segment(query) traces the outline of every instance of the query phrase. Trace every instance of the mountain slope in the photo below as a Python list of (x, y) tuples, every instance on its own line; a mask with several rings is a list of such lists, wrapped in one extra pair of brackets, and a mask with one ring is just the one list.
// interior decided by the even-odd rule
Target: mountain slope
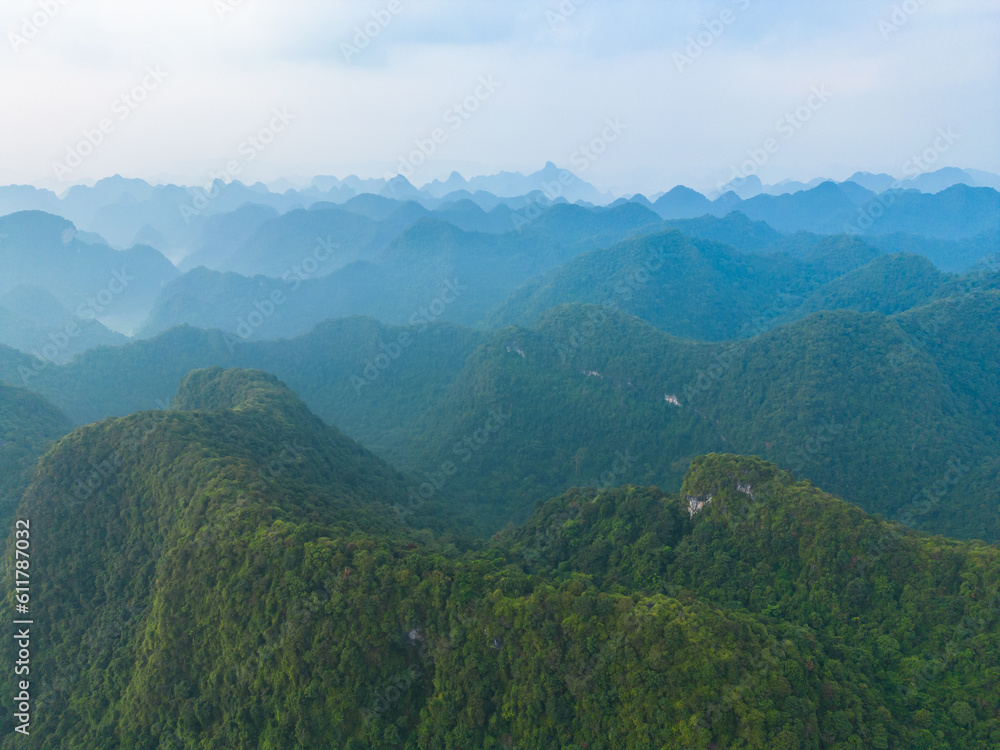
[(885, 253), (916, 253), (929, 259), (942, 271), (957, 273), (966, 272), (984, 260), (996, 255), (1000, 246), (1000, 230), (995, 229), (972, 237), (956, 240), (948, 240), (902, 233), (869, 236), (865, 239)]
[(45, 451), (50, 443), (70, 431), (72, 425), (67, 417), (49, 402), (40, 396), (27, 390), (0, 383), (0, 527), (7, 531), (22, 494), (30, 482), (36, 461)]
[(76, 354), (98, 346), (124, 344), (129, 340), (121, 334), (111, 331), (96, 319), (82, 319), (74, 315), (43, 289), (37, 287), (17, 286), (0, 295), (0, 343), (27, 352), (31, 352), (55, 363), (64, 363)]
[(993, 189), (955, 185), (935, 194), (922, 193), (916, 190), (894, 190), (877, 194), (851, 182), (837, 184), (827, 181), (811, 189), (783, 195), (760, 194), (743, 201), (730, 191), (712, 202), (708, 210), (671, 215), (657, 204), (655, 208), (666, 218), (694, 218), (707, 213), (722, 217), (737, 209), (752, 220), (765, 222), (779, 232), (789, 233), (802, 231), (830, 235), (844, 232), (881, 235), (903, 233), (947, 240), (959, 240), (994, 231), (1000, 226), (1000, 193)]
[(0, 281), (0, 295), (20, 286), (41, 288), (77, 317), (84, 320), (99, 320), (115, 330), (130, 331), (141, 322), (164, 283), (178, 274), (177, 269), (158, 251), (150, 247), (136, 246), (126, 251), (116, 251), (105, 245), (85, 243), (76, 238), (76, 227), (66, 219), (36, 211), (27, 211), (0, 217), (0, 256), (5, 272)]
[[(218, 684), (206, 659), (236, 658), (264, 635), (275, 612), (253, 606), (258, 596), (280, 584), (285, 567), (302, 565), (305, 540), (316, 546), (313, 554), (329, 554), (332, 538), (349, 538), (363, 531), (388, 535), (396, 525), (389, 508), (403, 496), (399, 474), (316, 418), (270, 375), (237, 371), (193, 372), (179, 388), (178, 402), (194, 411), (147, 412), (82, 428), (63, 439), (43, 460), (39, 475), (22, 503), (22, 517), (31, 519), (31, 545), (38, 553), (33, 571), (46, 579), (46, 587), (35, 589), (33, 611), (40, 621), (42, 647), (32, 663), (38, 697), (45, 700), (32, 735), (48, 747), (55, 737), (62, 747), (157, 747), (169, 713), (179, 735), (189, 737), (215, 711), (239, 708), (237, 672)], [(200, 622), (204, 639), (192, 644), (190, 626)], [(228, 747), (240, 746), (240, 740), (227, 731)], [(273, 697), (262, 702), (281, 712)], [(291, 556), (283, 551), (295, 540)]]
[[(14, 716), (4, 713), (2, 747), (131, 750), (179, 747), (303, 750), (307, 748), (580, 747), (804, 748), (869, 747), (890, 750), (944, 747), (987, 750), (999, 739), (996, 690), (1000, 556), (995, 547), (930, 538), (881, 522), (755, 458), (708, 456), (694, 461), (680, 496), (641, 486), (598, 491), (575, 489), (540, 506), (524, 528), (509, 528), (491, 543), (462, 551), (424, 532), (406, 533), (383, 511), (398, 494), (392, 471), (313, 418), (274, 379), (256, 372), (194, 372), (179, 389), (177, 403), (194, 411), (147, 412), (77, 430), (47, 455), (21, 509), (32, 521), (33, 576), (46, 583), (31, 592), (31, 690), (37, 705), (27, 738), (14, 735)], [(73, 491), (93, 462), (114, 464), (87, 494)], [(10, 548), (2, 576), (12, 578)], [(1, 648), (12, 658), (13, 638)]]
[(323, 210), (296, 210), (262, 222), (231, 256), (212, 267), (219, 270), (232, 271), (247, 275), (261, 275), (279, 278), (309, 259), (321, 266), (313, 274), (326, 275), (355, 260), (370, 259), (374, 254), (370, 246), (378, 231), (378, 224), (357, 214), (337, 208)]
[[(180, 324), (219, 328), (248, 339), (276, 338), (305, 333), (322, 320), (359, 314), (370, 315), (388, 323), (404, 324), (417, 317), (479, 326), (489, 311), (524, 281), (595, 247), (613, 244), (661, 224), (658, 215), (635, 203), (602, 210), (568, 205), (533, 205), (517, 214), (490, 215), (490, 226), (481, 231), (464, 230), (444, 220), (449, 211), (430, 212), (415, 202), (402, 203), (375, 196), (362, 196), (341, 208), (322, 203), (263, 222), (227, 261), (218, 261), (214, 248), (199, 255), (213, 260), (212, 270), (193, 269), (164, 287), (140, 333), (149, 337)], [(257, 324), (246, 325), (261, 308), (280, 307), (280, 314), (264, 316)], [(256, 275), (238, 276), (225, 270)]]
[(734, 247), (745, 253), (760, 253), (773, 252), (779, 248), (785, 240), (786, 236), (778, 232), (764, 222), (752, 221), (739, 211), (735, 211), (722, 218), (707, 214), (698, 218), (669, 221), (669, 225), (686, 235), (714, 241)]
[[(29, 382), (79, 422), (124, 413), (170, 399), (176, 381), (189, 369), (216, 365), (265, 368), (293, 386), (315, 412), (406, 470), (425, 496), (412, 510), (421, 521), (440, 529), (466, 526), (485, 532), (525, 515), (539, 497), (554, 495), (575, 484), (640, 483), (677, 488), (691, 458), (705, 452), (736, 451), (777, 460), (795, 473), (855, 500), (868, 510), (899, 518), (925, 529), (963, 537), (1000, 538), (995, 506), (1000, 415), (995, 365), (1000, 351), (1000, 293), (969, 284), (926, 306), (893, 316), (851, 311), (823, 312), (742, 341), (710, 343), (681, 340), (617, 311), (591, 306), (566, 306), (549, 311), (533, 329), (507, 328), (488, 334), (441, 324), (395, 328), (358, 318), (324, 324), (309, 335), (281, 342), (245, 342), (217, 333), (178, 329), (146, 343), (87, 353), (68, 366), (46, 368)], [(0, 356), (0, 372), (10, 379), (27, 366), (21, 358)]]
[[(1000, 561), (996, 548), (927, 537), (876, 519), (759, 459), (715, 454), (694, 460), (677, 501), (659, 491), (630, 487), (598, 493), (576, 490), (540, 506), (527, 525), (503, 533), (501, 544), (533, 574), (567, 580), (587, 577), (602, 587), (661, 591), (666, 596), (688, 597), (763, 617), (767, 623), (792, 622), (805, 626), (807, 642), (823, 644), (822, 665), (805, 656), (799, 663), (810, 673), (825, 672), (817, 724), (803, 727), (788, 747), (838, 747), (853, 733), (863, 747), (986, 747), (1000, 736), (1000, 726), (992, 714), (1000, 699), (992, 684), (1000, 662), (983, 648), (1000, 637), (1000, 593), (991, 572)], [(761, 660), (751, 661), (739, 699), (754, 692), (753, 686), (781, 673), (780, 666)], [(837, 667), (860, 666), (867, 677), (849, 691), (828, 681)], [(877, 721), (885, 731), (866, 723), (859, 712), (879, 704)], [(847, 694), (870, 691), (870, 702), (852, 703)], [(786, 700), (779, 716), (802, 705), (796, 700)], [(976, 696), (987, 696), (988, 709), (979, 714)], [(713, 735), (719, 747), (754, 746), (732, 744)], [(707, 747), (689, 740), (685, 747)], [(770, 747), (785, 746), (772, 738)]]
[[(441, 413), (436, 439), (425, 441), (429, 454), (417, 463), (433, 468), (447, 457), (451, 447), (486, 421), (492, 410), (513, 411), (510, 427), (473, 458), (467, 470), (482, 484), (467, 489), (458, 507), (485, 506), (481, 512), (493, 512), (498, 502), (513, 502), (497, 515), (527, 506), (540, 486), (552, 492), (582, 478), (613, 476), (615, 480), (676, 486), (689, 458), (701, 452), (725, 449), (777, 459), (796, 473), (852, 498), (870, 511), (906, 517), (923, 528), (995, 539), (1000, 535), (996, 514), (982, 512), (989, 499), (972, 496), (966, 475), (954, 476), (949, 466), (975, 467), (1000, 455), (992, 408), (978, 406), (997, 389), (987, 374), (998, 342), (995, 327), (982, 331), (982, 319), (1000, 315), (1000, 294), (972, 293), (938, 330), (962, 343), (976, 330), (979, 339), (951, 351), (976, 363), (968, 372), (888, 317), (850, 312), (822, 313), (743, 342), (712, 345), (679, 341), (605, 309), (568, 307), (551, 310), (534, 330), (503, 329), (472, 357)], [(913, 498), (924, 492), (936, 495), (939, 508), (934, 518), (912, 514)], [(933, 307), (912, 313), (923, 322), (937, 314)]]
[(888, 255), (882, 256), (859, 268), (853, 270), (826, 284), (810, 295), (794, 310), (788, 319), (798, 319), (819, 311), (847, 309), (863, 312), (873, 311), (888, 315), (923, 306), (931, 301), (945, 286), (949, 276), (938, 271), (930, 261), (918, 255)]
[(505, 325), (531, 325), (548, 309), (560, 304), (575, 303), (601, 304), (636, 316), (676, 336), (713, 341), (753, 335), (822, 283), (871, 260), (879, 253), (858, 240), (843, 238), (815, 238), (797, 259), (782, 255), (745, 254), (713, 241), (689, 238), (673, 230), (664, 233), (631, 239), (613, 247), (580, 256), (552, 271), (527, 282), (494, 311), (488, 322), (495, 328)]
[(214, 269), (218, 268), (238, 252), (241, 245), (248, 240), (263, 223), (278, 216), (278, 212), (273, 207), (249, 203), (234, 211), (207, 217), (198, 229), (198, 237), (193, 249), (178, 263), (178, 267), (183, 273), (201, 266)]

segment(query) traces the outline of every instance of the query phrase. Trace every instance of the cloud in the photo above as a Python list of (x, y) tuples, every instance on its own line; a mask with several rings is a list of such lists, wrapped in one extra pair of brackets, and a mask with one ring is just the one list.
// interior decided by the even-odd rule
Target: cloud
[[(942, 126), (954, 126), (964, 137), (948, 155), (957, 165), (1000, 171), (998, 62), (1000, 4), (994, 1), (797, 3), (773, 0), (662, 3), (658, 0), (510, 0), (401, 0), (395, 13), (386, 1), (335, 3), (324, 0), (134, 0), (66, 0), (27, 43), (15, 52), (8, 38), (0, 54), (0, 96), (12, 105), (0, 110), (3, 167), (23, 181), (52, 180), (52, 163), (111, 110), (112, 102), (135, 85), (148, 65), (162, 65), (171, 76), (73, 175), (93, 179), (115, 172), (139, 176), (167, 174), (196, 183), (231, 158), (242, 141), (260, 129), (274, 107), (289, 107), (298, 119), (247, 167), (248, 180), (300, 174), (361, 172), (379, 176), (444, 120), (445, 112), (487, 74), (503, 82), (502, 88), (440, 146), (417, 180), (445, 175), (452, 169), (536, 169), (549, 159), (568, 167), (573, 152), (594, 137), (608, 116), (628, 121), (629, 130), (588, 167), (586, 179), (625, 190), (655, 192), (683, 182), (706, 188), (775, 131), (777, 120), (800, 105), (813, 85), (830, 85), (835, 96), (761, 168), (761, 179), (844, 177), (857, 169), (894, 172)], [(17, 34), (39, 9), (38, 1), (7, 0), (0, 30)], [(892, 17), (894, 5), (915, 7), (889, 35), (881, 24)], [(359, 53), (345, 56), (344, 44), (359, 47)]]

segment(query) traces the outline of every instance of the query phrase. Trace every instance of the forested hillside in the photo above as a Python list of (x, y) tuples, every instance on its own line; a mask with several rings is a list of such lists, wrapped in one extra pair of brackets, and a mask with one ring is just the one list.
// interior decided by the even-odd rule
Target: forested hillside
[[(317, 419), (273, 377), (254, 372), (210, 370), (190, 374), (177, 392), (176, 409), (135, 414), (78, 429), (48, 453), (18, 512), (32, 524), (33, 576), (43, 583), (32, 595), (35, 720), (30, 737), (12, 734), (12, 716), (3, 715), (3, 748), (298, 748), (581, 747), (911, 748), (989, 749), (996, 745), (999, 556), (995, 547), (930, 538), (871, 517), (758, 459), (715, 455), (695, 460), (678, 495), (651, 488), (577, 489), (538, 505), (528, 523), (467, 549), (399, 523), (405, 489), (394, 471)], [(108, 461), (116, 468), (99, 481), (80, 485), (92, 468)], [(13, 559), (9, 549), (2, 576), (10, 581)]]
[(0, 383), (0, 525), (6, 533), (9, 529), (11, 519), (24, 491), (32, 478), (36, 461), (45, 451), (51, 442), (72, 430), (72, 423), (62, 412), (42, 397), (25, 389), (8, 386)]
[[(178, 380), (191, 368), (215, 366), (260, 368), (279, 375), (322, 417), (409, 473), (414, 488), (431, 482), (417, 510), (425, 522), (443, 529), (457, 513), (472, 527), (488, 534), (511, 518), (523, 519), (535, 501), (577, 484), (654, 484), (676, 490), (693, 456), (720, 450), (763, 456), (874, 511), (921, 528), (958, 537), (1000, 538), (997, 514), (991, 512), (998, 486), (1000, 388), (996, 376), (1000, 293), (967, 286), (948, 297), (896, 316), (846, 311), (820, 313), (742, 341), (709, 344), (678, 339), (607, 307), (568, 306), (548, 312), (533, 329), (506, 328), (489, 335), (442, 324), (395, 328), (356, 318), (324, 324), (307, 336), (278, 342), (243, 342), (223, 334), (178, 329), (148, 342), (88, 352), (69, 366), (38, 369), (9, 349), (0, 360), (0, 376), (14, 383), (20, 375), (80, 423), (168, 403)], [(453, 462), (462, 475), (442, 481), (441, 464)]]
[(1, 60), (0, 259), (0, 579), (7, 627), (0, 642), (0, 750), (1000, 750), (1000, 66), (1000, 0), (948, 3), (654, 2), (639, 0), (293, 2), (220, 0), (183, 3), (22, 0), (6, 27), (12, 53)]
[[(694, 231), (690, 237), (674, 232), (634, 238), (615, 246), (587, 253), (525, 283), (494, 310), (487, 323), (495, 329), (504, 325), (530, 325), (555, 305), (574, 303), (597, 304), (626, 312), (680, 337), (713, 341), (747, 337), (818, 311), (846, 309), (892, 314), (920, 306), (959, 287), (983, 289), (1000, 287), (999, 266), (995, 258), (959, 277), (939, 272), (927, 258), (911, 254), (883, 255), (865, 239), (843, 235), (823, 237), (803, 233), (779, 238), (744, 219), (710, 220), (674, 222)], [(716, 236), (730, 240), (741, 249), (714, 241)]]

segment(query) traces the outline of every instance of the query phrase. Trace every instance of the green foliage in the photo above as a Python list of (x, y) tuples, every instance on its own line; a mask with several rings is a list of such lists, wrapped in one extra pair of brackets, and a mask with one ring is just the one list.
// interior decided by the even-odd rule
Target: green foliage
[[(10, 713), (2, 719), (2, 747), (153, 750), (160, 748), (591, 748), (650, 747), (733, 748), (992, 748), (998, 740), (1000, 554), (995, 547), (928, 537), (878, 520), (759, 459), (714, 454), (693, 461), (679, 496), (651, 487), (575, 489), (538, 506), (528, 522), (463, 551), (443, 538), (401, 527), (391, 510), (405, 491), (395, 471), (312, 416), (272, 375), (215, 370), (191, 373), (179, 390), (174, 411), (142, 413), (80, 428), (47, 453), (19, 512), (32, 521), (34, 652), (31, 666), (35, 713), (29, 739), (13, 734)], [(9, 547), (2, 576), (10, 591), (13, 551)]]
[(18, 504), (33, 475), (35, 463), (51, 442), (70, 431), (72, 424), (65, 415), (45, 399), (32, 392), (0, 383), (0, 526), (7, 534)]
[[(822, 259), (829, 251), (803, 261), (783, 255), (749, 255), (713, 241), (689, 238), (673, 230), (661, 234), (630, 239), (616, 246), (581, 255), (545, 275), (532, 280), (513, 293), (488, 319), (492, 327), (533, 324), (549, 309), (559, 304), (584, 303), (603, 305), (634, 315), (676, 336), (713, 341), (753, 335), (755, 317), (777, 317), (767, 313), (780, 301), (783, 307), (794, 303), (817, 285), (837, 274), (822, 267)], [(878, 252), (870, 248), (861, 263), (867, 262)]]
[(939, 291), (945, 287), (949, 277), (936, 270), (929, 260), (917, 255), (900, 254), (881, 256), (862, 266), (849, 272), (821, 287), (807, 298), (789, 317), (797, 320), (817, 311), (847, 309), (865, 312), (876, 312), (889, 315), (919, 307), (931, 301)]
[[(950, 294), (921, 307), (891, 316), (850, 311), (822, 312), (742, 341), (710, 343), (679, 340), (615, 309), (570, 305), (548, 310), (534, 329), (507, 328), (488, 334), (444, 324), (391, 327), (360, 317), (325, 323), (303, 338), (270, 342), (249, 342), (183, 327), (152, 341), (88, 352), (66, 367), (49, 366), (30, 376), (29, 383), (80, 423), (168, 403), (177, 383), (190, 369), (214, 366), (259, 368), (281, 377), (320, 416), (408, 473), (411, 489), (432, 483), (412, 522), (419, 526), (491, 533), (510, 521), (525, 521), (535, 502), (579, 485), (653, 484), (676, 491), (693, 456), (723, 451), (762, 456), (864, 507), (926, 531), (966, 538), (1000, 539), (997, 459), (1000, 454), (1000, 393), (994, 365), (1000, 358), (1000, 298), (988, 275), (945, 280)], [(12, 353), (0, 357), (0, 376), (14, 377), (31, 362)], [(486, 430), (496, 415), (502, 416), (502, 429)]]
[[(647, 237), (634, 238), (616, 246), (582, 255), (519, 288), (488, 319), (495, 328), (504, 325), (533, 325), (553, 306), (574, 303), (601, 304), (640, 318), (669, 333), (687, 338), (714, 341), (749, 337), (820, 311), (845, 309), (890, 315), (922, 306), (935, 299), (957, 293), (957, 288), (970, 279), (942, 273), (924, 256), (903, 253), (883, 256), (869, 242), (849, 235), (820, 236), (804, 233), (784, 236), (735, 212), (724, 220), (709, 217), (672, 223), (690, 236), (675, 231)], [(975, 281), (979, 289), (998, 288), (996, 275)]]
[(983, 259), (996, 255), (1000, 233), (996, 227), (975, 236), (954, 240), (904, 233), (898, 233), (866, 237), (868, 241), (885, 253), (916, 253), (927, 258), (943, 271), (956, 272), (963, 272), (973, 267)]
[[(625, 316), (600, 308), (568, 306), (550, 310), (534, 330), (503, 329), (472, 356), (442, 407), (418, 466), (435, 467), (494, 409), (512, 412), (511, 424), (472, 458), (465, 473), (476, 483), (464, 482), (452, 508), (471, 509), (470, 520), (492, 516), (494, 528), (512, 517), (519, 522), (535, 501), (576, 484), (600, 484), (610, 472), (614, 483), (654, 484), (676, 490), (691, 458), (700, 453), (726, 450), (766, 457), (872, 511), (929, 531), (993, 540), (1000, 539), (1000, 516), (996, 511), (996, 458), (1000, 453), (1000, 399), (994, 365), (1000, 358), (1000, 330), (991, 322), (1000, 318), (1000, 296), (994, 291), (971, 291), (892, 318), (846, 311), (821, 313), (746, 341), (711, 345), (674, 339)], [(628, 466), (616, 454), (629, 455)]]

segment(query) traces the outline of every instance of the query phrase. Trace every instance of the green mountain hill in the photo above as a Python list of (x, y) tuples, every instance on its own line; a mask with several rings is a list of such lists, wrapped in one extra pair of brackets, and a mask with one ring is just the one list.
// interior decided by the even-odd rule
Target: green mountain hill
[[(514, 503), (503, 510), (514, 514), (532, 501), (532, 495), (579, 482), (581, 476), (599, 485), (602, 478), (675, 487), (694, 454), (723, 449), (768, 457), (874, 511), (957, 536), (999, 537), (998, 515), (990, 510), (1000, 489), (995, 483), (986, 495), (974, 493), (971, 480), (1000, 456), (994, 407), (981, 405), (997, 391), (989, 373), (999, 333), (982, 322), (1000, 316), (1000, 293), (982, 292), (919, 309), (901, 320), (851, 312), (822, 313), (747, 341), (711, 345), (675, 339), (621, 315), (600, 308), (556, 307), (532, 330), (504, 329), (471, 358), (448, 402), (441, 406), (441, 438), (423, 442), (429, 452), (419, 463), (433, 468), (495, 409), (514, 413), (508, 430), (498, 433), (496, 446), (476, 454), (468, 470), (481, 485), (467, 488), (461, 507), (487, 506), (474, 514), (491, 512), (499, 501)], [(923, 327), (936, 326), (935, 340), (924, 340)], [(956, 345), (941, 346), (953, 337)]]
[(995, 231), (1000, 227), (1000, 193), (993, 189), (955, 185), (932, 195), (914, 190), (895, 190), (876, 194), (852, 183), (825, 182), (813, 189), (775, 196), (762, 194), (738, 203), (718, 205), (722, 200), (717, 201), (710, 212), (722, 216), (733, 210), (739, 210), (751, 219), (765, 222), (780, 232), (806, 231), (822, 234), (835, 234), (847, 231), (869, 235), (882, 235), (900, 233), (950, 240), (960, 240)]
[[(490, 326), (531, 325), (550, 308), (560, 304), (580, 303), (599, 304), (639, 317), (674, 335), (707, 341), (744, 338), (822, 310), (848, 309), (892, 314), (920, 306), (970, 284), (982, 289), (1000, 287), (996, 261), (987, 259), (961, 277), (939, 272), (927, 257), (911, 254), (883, 255), (864, 238), (846, 235), (821, 236), (804, 233), (783, 236), (735, 212), (724, 219), (706, 218), (675, 222), (691, 236), (671, 232), (631, 239), (619, 245), (585, 254), (526, 282), (493, 311), (487, 322)], [(715, 242), (715, 238), (734, 241), (741, 249)]]
[(929, 259), (940, 269), (947, 272), (959, 273), (967, 271), (975, 266), (984, 259), (995, 256), (1000, 246), (1000, 230), (994, 229), (972, 237), (955, 240), (949, 240), (903, 233), (869, 236), (865, 239), (885, 253), (913, 253), (921, 255)]
[[(740, 211), (734, 211), (724, 217), (717, 217), (709, 214), (693, 219), (680, 219), (667, 222), (669, 226), (688, 236), (726, 244), (746, 253), (768, 253), (778, 251), (787, 240), (788, 235), (783, 235), (763, 221), (753, 221)], [(820, 236), (800, 233), (813, 243), (818, 240)]]
[(556, 495), (572, 485), (653, 484), (676, 490), (692, 457), (708, 452), (729, 451), (763, 456), (875, 512), (950, 536), (998, 539), (996, 462), (1000, 454), (1000, 399), (995, 374), (1000, 332), (990, 322), (1000, 318), (1000, 292), (969, 285), (931, 304), (893, 316), (846, 310), (820, 313), (742, 341), (710, 343), (678, 339), (619, 311), (589, 306), (565, 306), (549, 311), (533, 329), (509, 327), (489, 334), (442, 324), (392, 328), (363, 318), (332, 321), (299, 338), (273, 342), (244, 342), (221, 333), (179, 328), (150, 341), (85, 353), (68, 366), (30, 370), (30, 359), (0, 352), (0, 376), (17, 383), (18, 373), (31, 373), (28, 383), (81, 423), (169, 402), (177, 381), (190, 369), (214, 366), (264, 368), (292, 386), (318, 415), (400, 467), (424, 496), (410, 505), (418, 521), (442, 529), (463, 525), (486, 532), (526, 515), (537, 499)]
[(355, 213), (338, 208), (331, 208), (323, 210), (297, 210), (263, 221), (230, 257), (212, 266), (216, 270), (231, 271), (248, 275), (262, 275), (278, 278), (315, 255), (318, 249), (324, 260), (320, 269), (313, 271), (317, 275), (326, 275), (355, 260), (373, 258), (375, 253), (370, 247), (379, 229), (377, 223)]
[(205, 218), (198, 231), (198, 239), (193, 243), (194, 247), (178, 264), (179, 270), (186, 272), (200, 266), (215, 269), (219, 268), (230, 258), (238, 254), (240, 248), (256, 231), (262, 224), (278, 216), (277, 210), (272, 207), (258, 204), (248, 203), (234, 211), (211, 215)]
[(869, 263), (852, 270), (822, 286), (809, 296), (788, 317), (798, 319), (818, 311), (848, 309), (863, 312), (873, 311), (888, 315), (923, 306), (933, 300), (951, 277), (937, 270), (931, 262), (922, 256), (906, 254), (879, 256)]
[(44, 453), (50, 443), (70, 431), (73, 425), (64, 414), (44, 398), (28, 390), (0, 383), (0, 526), (7, 532), (22, 494), (31, 480), (36, 460)]
[(710, 240), (688, 238), (675, 230), (661, 234), (631, 239), (613, 247), (579, 256), (558, 268), (526, 283), (499, 306), (489, 319), (490, 326), (530, 325), (553, 306), (570, 303), (598, 304), (635, 315), (672, 334), (692, 339), (721, 340), (753, 335), (823, 283), (872, 260), (879, 252), (858, 240), (844, 237), (816, 238), (795, 257), (784, 254), (747, 254)]
[[(155, 750), (162, 748), (492, 748), (535, 747), (846, 748), (986, 750), (996, 745), (1000, 555), (995, 547), (931, 538), (882, 522), (758, 459), (716, 454), (695, 460), (677, 496), (652, 487), (576, 489), (538, 506), (526, 525), (464, 549), (430, 533), (403, 529), (392, 510), (404, 491), (395, 471), (317, 419), (272, 376), (253, 372), (212, 370), (190, 373), (178, 390), (175, 410), (140, 413), (80, 428), (60, 441), (43, 459), (18, 514), (31, 519), (30, 736), (17, 735), (18, 717), (8, 710), (0, 718), (0, 747)], [(14, 540), (11, 536), (1, 577), (12, 592)], [(11, 664), (18, 646), (8, 637), (1, 648)], [(13, 672), (5, 669), (0, 682), (14, 696)]]

